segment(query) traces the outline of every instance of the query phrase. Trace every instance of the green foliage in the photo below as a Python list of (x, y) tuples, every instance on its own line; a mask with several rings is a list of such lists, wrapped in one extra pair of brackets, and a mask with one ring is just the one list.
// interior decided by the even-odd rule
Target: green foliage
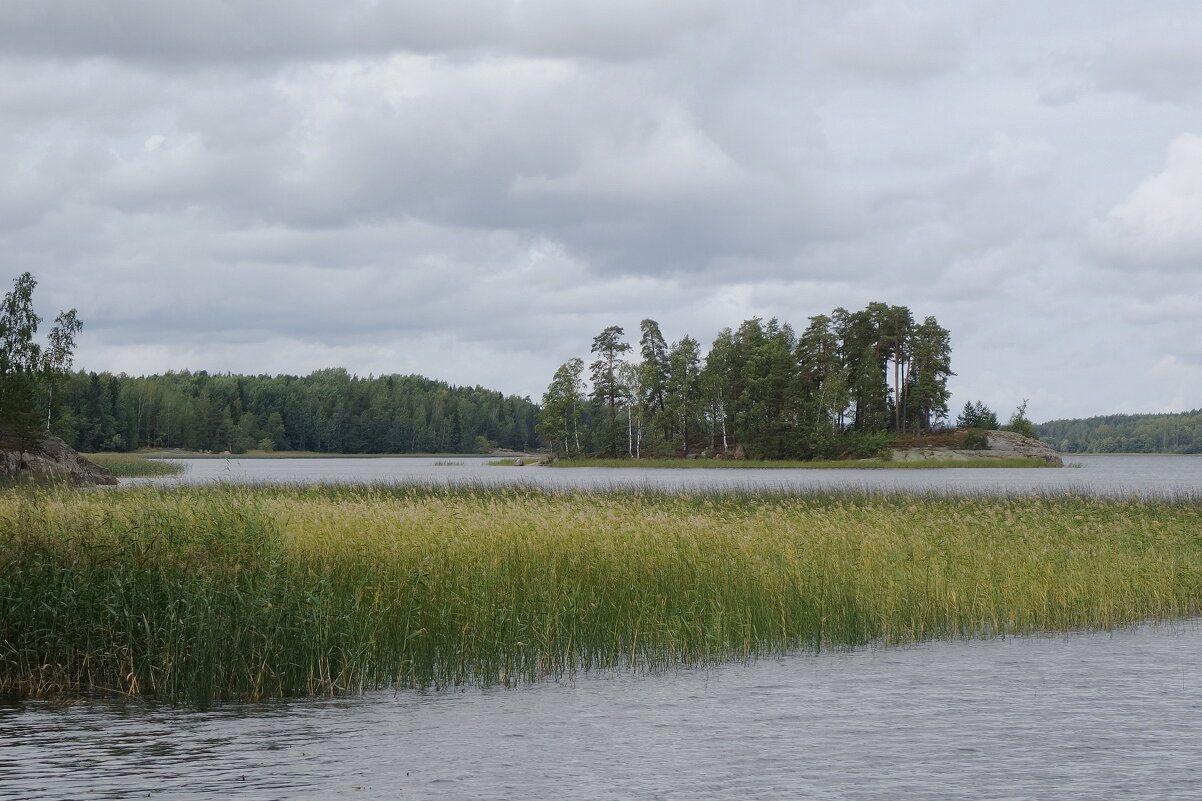
[(851, 431), (844, 440), (846, 455), (856, 458), (863, 458), (880, 457), (889, 452), (890, 447), (896, 439), (895, 435), (887, 431)]
[(968, 428), (963, 435), (960, 444), (960, 448), (964, 450), (986, 450), (990, 448), (987, 435), (984, 430), (977, 428)]
[[(909, 308), (873, 302), (860, 312), (837, 309), (830, 315), (816, 315), (799, 338), (790, 324), (755, 318), (719, 332), (706, 355), (693, 337), (684, 336), (669, 348), (656, 321), (647, 318), (640, 323), (639, 363), (632, 365), (621, 357), (631, 348), (621, 341), (622, 329), (612, 325), (595, 338), (591, 351), (599, 356), (591, 365), (593, 409), (592, 452), (641, 458), (673, 455), (742, 454), (751, 459), (832, 458), (868, 447), (862, 435), (929, 428), (947, 416), (947, 380), (951, 373), (949, 335), (932, 316), (917, 324)], [(544, 414), (544, 442), (559, 443), (565, 427), (552, 420)], [(577, 451), (590, 452), (589, 446), (577, 443)], [(552, 445), (558, 454), (571, 450)]]
[(54, 397), (57, 415), (53, 427), (70, 444), (82, 451), (130, 450), (150, 447), (238, 453), (270, 442), (271, 449), (363, 454), (390, 453), (472, 452), (480, 435), (502, 447), (524, 450), (534, 446), (537, 408), (530, 400), (475, 387), (457, 387), (418, 376), (390, 375), (364, 379), (339, 369), (317, 371), (305, 377), (224, 375), (184, 372), (136, 378), (105, 373), (77, 373), (66, 376)]
[(626, 396), (626, 391), (619, 379), (622, 354), (631, 350), (631, 345), (621, 340), (625, 330), (619, 326), (609, 326), (595, 337), (590, 352), (598, 357), (590, 365), (590, 374), (593, 387), (592, 398), (598, 410), (598, 417), (602, 426), (598, 438), (603, 453), (615, 455), (624, 451), (623, 444), (626, 438), (618, 425), (617, 414), (618, 405)]
[(981, 402), (967, 403), (956, 422), (957, 428), (975, 428), (985, 430), (997, 430), (999, 426), (996, 414)]
[(510, 684), (604, 669), (660, 670), (810, 649), (1038, 632), (1113, 628), (1147, 620), (1188, 618), (1202, 613), (1202, 507), (1196, 498), (1163, 501), (1041, 496), (961, 498), (905, 495), (740, 493), (544, 492), (521, 488), (489, 489), (226, 487), (161, 491), (4, 493), (0, 505), (0, 696), (72, 698), (109, 693), (204, 705), (216, 700), (347, 694), (382, 687)]
[[(37, 282), (27, 271), (15, 279), (13, 289), (6, 293), (0, 305), (0, 441), (7, 445), (25, 448), (34, 446), (51, 427), (50, 412), (54, 390), (62, 375), (71, 365), (76, 337), (83, 327), (74, 309), (58, 314), (44, 349), (35, 339), (41, 319), (33, 309), (33, 293)], [(44, 394), (45, 404), (38, 403)]]
[(1202, 454), (1202, 409), (1174, 414), (1111, 415), (1080, 419), (1055, 420), (1038, 425), (1036, 429), (1042, 439), (1061, 452), (1084, 453), (1163, 453)]
[(644, 319), (640, 324), (640, 348), (641, 362), (638, 367), (639, 373), (638, 381), (641, 391), (637, 400), (642, 408), (641, 418), (654, 430), (663, 432), (663, 439), (671, 438), (670, 423), (667, 418), (666, 396), (669, 373), (669, 350), (658, 323), (651, 319)]
[(542, 399), (542, 406), (538, 416), (537, 432), (542, 441), (551, 449), (553, 456), (558, 453), (565, 455), (580, 453), (581, 447), (580, 435), (585, 402), (582, 377), (583, 363), (580, 358), (573, 358), (559, 367)]
[(664, 419), (667, 435), (671, 440), (679, 442), (681, 454), (687, 452), (690, 435), (694, 433), (695, 423), (700, 414), (702, 399), (700, 393), (700, 365), (699, 342), (686, 336), (673, 344), (668, 356), (668, 371), (665, 386), (665, 399)]
[(1026, 416), (1026, 412), (1028, 403), (1028, 399), (1024, 399), (1011, 416), (1007, 425), (1002, 428), (1007, 431), (1013, 432), (1032, 439), (1039, 439), (1038, 434), (1033, 423)]

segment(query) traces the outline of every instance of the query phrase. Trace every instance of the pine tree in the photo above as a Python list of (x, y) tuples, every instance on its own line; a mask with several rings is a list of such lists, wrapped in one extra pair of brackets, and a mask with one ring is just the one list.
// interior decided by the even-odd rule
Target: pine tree
[(590, 373), (593, 386), (592, 398), (603, 415), (604, 422), (600, 437), (603, 452), (610, 455), (616, 455), (622, 451), (621, 444), (622, 436), (617, 423), (617, 406), (626, 393), (619, 380), (619, 365), (622, 361), (621, 355), (631, 349), (630, 345), (621, 340), (625, 330), (619, 326), (609, 326), (595, 337), (590, 351), (598, 357), (590, 366)]

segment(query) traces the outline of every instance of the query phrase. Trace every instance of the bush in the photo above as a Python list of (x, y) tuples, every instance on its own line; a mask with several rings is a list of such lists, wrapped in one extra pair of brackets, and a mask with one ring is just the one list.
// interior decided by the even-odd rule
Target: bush
[(961, 428), (993, 430), (1000, 428), (996, 414), (981, 402), (967, 403), (957, 420), (957, 426)]
[(1032, 439), (1037, 439), (1039, 438), (1034, 425), (1026, 416), (1026, 411), (1028, 400), (1025, 398), (1012, 415), (1007, 425), (1003, 427), (1005, 430), (1013, 432)]
[(845, 442), (846, 454), (855, 458), (866, 458), (879, 457), (888, 452), (896, 437), (888, 432), (853, 432), (848, 433)]
[(973, 428), (966, 430), (962, 438), (960, 447), (964, 450), (985, 450), (990, 448), (986, 433), (980, 429)]

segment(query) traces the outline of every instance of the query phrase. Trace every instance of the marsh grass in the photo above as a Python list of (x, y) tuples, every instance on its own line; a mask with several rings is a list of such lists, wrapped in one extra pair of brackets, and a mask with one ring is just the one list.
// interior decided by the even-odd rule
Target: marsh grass
[(186, 465), (177, 463), (148, 458), (137, 454), (123, 453), (93, 453), (81, 455), (98, 465), (107, 469), (118, 477), (142, 477), (176, 475), (185, 471)]
[(168, 489), (141, 488), (103, 493), (38, 490), (0, 493), (0, 695), (65, 698), (111, 693), (185, 702), (351, 693), (379, 687), (514, 683), (602, 668), (655, 670), (809, 649), (1033, 632), (1102, 629), (1202, 612), (1202, 501), (1195, 497), (1160, 500), (1079, 497), (963, 497), (821, 493), (550, 492), (527, 488), (310, 487), (224, 487)]
[(587, 459), (558, 459), (547, 463), (555, 467), (655, 468), (712, 469), (935, 469), (958, 468), (1046, 468), (1059, 466), (1038, 459), (1027, 458), (937, 459), (908, 461), (884, 459), (834, 460), (819, 461), (707, 459), (617, 459), (591, 458)]

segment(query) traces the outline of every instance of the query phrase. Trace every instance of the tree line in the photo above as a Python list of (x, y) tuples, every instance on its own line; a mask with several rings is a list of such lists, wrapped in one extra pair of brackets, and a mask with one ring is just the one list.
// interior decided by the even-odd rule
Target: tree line
[(1072, 453), (1170, 453), (1191, 454), (1202, 453), (1202, 409), (1176, 414), (1111, 415), (1079, 419), (1068, 419), (1049, 421), (1036, 427), (1041, 438), (1060, 451)]
[(556, 456), (594, 453), (616, 456), (740, 455), (755, 459), (831, 458), (846, 454), (870, 455), (882, 449), (892, 435), (928, 429), (948, 417), (951, 335), (931, 316), (918, 321), (907, 307), (871, 302), (864, 310), (835, 309), (831, 314), (814, 316), (799, 335), (790, 324), (755, 318), (721, 331), (704, 354), (699, 341), (687, 335), (669, 345), (656, 320), (641, 321), (637, 346), (626, 341), (624, 328), (610, 325), (592, 340), (590, 362), (574, 357), (557, 369), (543, 397), (537, 432)]
[(391, 375), (362, 378), (338, 368), (317, 371), (307, 376), (214, 374), (187, 371), (137, 377), (91, 372), (74, 372), (63, 377), (53, 399), (42, 398), (51, 407), (51, 431), (82, 452), (164, 448), (239, 453), (252, 449), (299, 450), (334, 453), (480, 453), (495, 447), (526, 449), (534, 447), (537, 408), (530, 400), (477, 387), (460, 387), (415, 375)]

